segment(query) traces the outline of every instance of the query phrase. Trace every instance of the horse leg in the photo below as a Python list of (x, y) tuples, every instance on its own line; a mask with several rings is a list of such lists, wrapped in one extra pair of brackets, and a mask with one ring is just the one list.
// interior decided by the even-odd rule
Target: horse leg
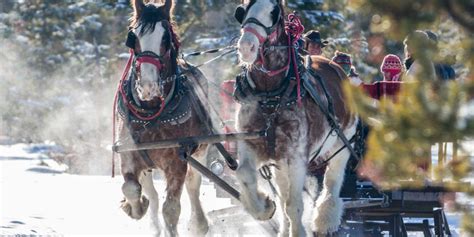
[[(191, 216), (189, 224), (189, 228), (191, 233), (199, 235), (205, 235), (209, 228), (207, 219), (203, 211), (199, 197), (200, 196), (201, 174), (196, 170), (190, 166), (188, 166), (188, 170), (185, 182), (187, 191), (190, 199), (191, 205)], [(200, 149), (203, 151), (198, 151), (198, 153), (193, 154), (201, 164), (205, 165), (205, 160), (207, 153), (206, 149)]]
[[(324, 174), (323, 189), (316, 202), (316, 208), (314, 214), (314, 222), (313, 231), (319, 234), (329, 234), (337, 231), (340, 224), (343, 211), (343, 204), (342, 200), (339, 196), (340, 191), (344, 178), (344, 172), (350, 153), (348, 149), (344, 149), (330, 161)], [(334, 148), (338, 149), (342, 146), (342, 142), (336, 142)]]
[(253, 158), (252, 153), (244, 142), (239, 142), (238, 152), (239, 154), (239, 167), (236, 171), (236, 176), (239, 182), (241, 189), (240, 201), (244, 207), (255, 219), (260, 220), (267, 220), (271, 218), (274, 214), (276, 209), (274, 201), (271, 200), (268, 195), (264, 194), (258, 189), (256, 164)]
[(133, 219), (141, 219), (145, 214), (147, 210), (149, 203), (148, 199), (141, 194), (142, 188), (140, 184), (136, 175), (131, 174), (127, 173), (129, 174), (125, 174), (125, 182), (122, 186), (122, 191), (125, 197), (125, 198), (122, 202), (121, 207), (123, 211)]
[(180, 198), (182, 193), (182, 190), (186, 174), (186, 166), (182, 167), (175, 167), (178, 169), (170, 170), (166, 170), (165, 172), (167, 183), (167, 193), (165, 202), (163, 204), (163, 208), (162, 212), (165, 225), (165, 236), (178, 236), (177, 226), (181, 210)]
[(304, 188), (304, 191), (307, 195), (308, 202), (314, 205), (315, 202), (319, 194), (319, 190), (318, 178), (314, 175), (308, 173), (306, 176)]
[(141, 177), (141, 181), (145, 195), (149, 198), (150, 202), (150, 215), (152, 226), (153, 227), (155, 231), (157, 236), (159, 236), (161, 227), (160, 226), (158, 215), (159, 201), (158, 194), (154, 186), (153, 181), (153, 173), (150, 169), (149, 171), (143, 172), (143, 175)]
[[(125, 197), (125, 198), (122, 202), (121, 207), (123, 211), (133, 219), (141, 219), (145, 214), (147, 210), (149, 203), (148, 199), (142, 195), (142, 187), (139, 182), (139, 175), (142, 171), (133, 171), (129, 168), (132, 166), (126, 166), (122, 163), (122, 168), (123, 176), (125, 181), (122, 187), (122, 191)], [(124, 158), (129, 161), (131, 160), (131, 157)]]
[[(281, 236), (305, 236), (306, 234), (305, 230), (302, 223), (302, 216), (304, 208), (302, 194), (306, 176), (306, 162), (303, 160), (304, 154), (297, 154), (291, 156), (290, 160), (285, 159), (287, 166), (285, 175), (287, 180), (287, 192), (286, 199), (284, 205), (283, 212), (287, 217), (289, 221), (289, 235), (283, 232)], [(297, 151), (303, 149), (291, 149), (291, 151)]]
[(289, 236), (289, 232), (290, 222), (289, 218), (285, 210), (287, 201), (289, 198), (289, 192), (288, 167), (287, 161), (283, 159), (279, 161), (281, 162), (277, 162), (278, 169), (274, 169), (275, 175), (275, 181), (277, 185), (278, 189), (278, 193), (280, 197), (279, 199), (282, 212), (282, 218), (280, 224), (279, 236)]

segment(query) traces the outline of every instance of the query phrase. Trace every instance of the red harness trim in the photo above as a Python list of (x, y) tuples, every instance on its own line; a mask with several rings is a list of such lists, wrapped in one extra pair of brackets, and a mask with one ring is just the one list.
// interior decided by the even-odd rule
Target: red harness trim
[(163, 69), (164, 66), (163, 65), (160, 61), (152, 57), (148, 56), (143, 56), (141, 57), (136, 59), (137, 64), (136, 67), (137, 71), (140, 71), (141, 69), (141, 65), (142, 63), (146, 63), (151, 64), (157, 67), (158, 71), (159, 70)]
[(260, 44), (263, 44), (266, 40), (267, 38), (262, 36), (256, 29), (248, 26), (247, 26), (242, 29), (242, 30), (244, 33), (247, 32), (254, 34), (257, 38), (258, 39)]
[(248, 26), (247, 26), (242, 29), (242, 30), (244, 33), (247, 32), (251, 33), (255, 35), (259, 41), (260, 44), (263, 44), (267, 39), (271, 42), (273, 42), (276, 40), (277, 36), (277, 30), (274, 31), (270, 34), (267, 38), (261, 35), (256, 29)]
[[(292, 13), (287, 16), (288, 20), (285, 23), (285, 31), (287, 32), (289, 44), (291, 45), (295, 45), (298, 40), (301, 36), (304, 31), (304, 27), (299, 18), (296, 14)], [(296, 58), (296, 51), (294, 47), (291, 47), (291, 53), (293, 60), (293, 65), (297, 82), (297, 92), (298, 96), (297, 99), (297, 103), (300, 108), (302, 107), (301, 94), (300, 95), (301, 87), (301, 82), (297, 65)], [(291, 34), (293, 37), (293, 41), (291, 41), (290, 36)]]
[[(273, 31), (268, 37), (268, 38), (262, 36), (256, 29), (249, 26), (245, 26), (242, 31), (251, 33), (255, 35), (259, 41), (259, 44), (262, 45), (267, 39), (271, 42), (274, 42), (276, 39), (278, 34), (277, 30)], [(288, 58), (288, 62), (284, 67), (280, 68), (280, 69), (267, 71), (266, 74), (271, 77), (275, 76), (276, 75), (289, 69), (291, 57), (289, 53)], [(259, 59), (257, 59), (257, 62), (261, 63), (263, 65), (265, 64), (264, 57), (264, 51), (263, 47), (259, 47)]]

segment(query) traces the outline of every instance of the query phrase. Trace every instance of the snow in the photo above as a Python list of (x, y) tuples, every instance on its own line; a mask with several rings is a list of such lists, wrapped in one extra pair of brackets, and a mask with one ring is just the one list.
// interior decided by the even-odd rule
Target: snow
[[(101, 236), (105, 235), (118, 236), (134, 236), (145, 235), (150, 236), (152, 232), (150, 225), (148, 214), (141, 220), (137, 221), (131, 219), (123, 213), (119, 206), (123, 196), (121, 192), (122, 177), (72, 175), (64, 173), (65, 167), (57, 164), (45, 154), (51, 151), (62, 151), (53, 144), (15, 144), (13, 145), (0, 145), (0, 236), (9, 235), (90, 236)], [(204, 181), (205, 185), (201, 186), (201, 197), (204, 210), (207, 211), (211, 224), (209, 236), (222, 236), (242, 234), (249, 235), (265, 236), (267, 232), (238, 206), (232, 206), (230, 198), (216, 198), (216, 190), (208, 181)], [(190, 214), (190, 207), (185, 190), (181, 199), (182, 210), (179, 228), (183, 236), (192, 236), (192, 232), (187, 234), (186, 229)], [(160, 196), (160, 204), (164, 203), (164, 182), (155, 178), (155, 184)], [(245, 219), (245, 225), (233, 223), (236, 215)], [(233, 218), (219, 211), (224, 208), (231, 208)]]
[[(64, 173), (67, 167), (58, 164), (47, 156), (51, 152), (60, 153), (63, 149), (51, 142), (41, 144), (22, 144), (0, 145), (0, 235), (39, 235), (62, 236), (81, 236), (85, 235), (100, 236), (106, 235), (119, 236), (136, 236), (141, 235), (150, 236), (152, 232), (150, 225), (148, 214), (141, 220), (137, 221), (131, 219), (123, 213), (119, 207), (122, 196), (121, 189), (122, 181), (121, 177), (74, 175)], [(204, 179), (204, 184), (201, 188), (201, 199), (211, 224), (210, 231), (206, 236), (274, 236), (275, 218), (282, 214), (278, 211), (272, 222), (257, 222), (244, 212), (239, 205), (234, 206), (229, 198), (217, 198), (214, 186), (208, 181)], [(193, 236), (187, 230), (187, 224), (190, 214), (190, 207), (185, 190), (181, 199), (182, 210), (179, 228), (183, 236)], [(453, 236), (459, 236), (459, 229), (461, 218), (460, 213), (446, 213)], [(160, 204), (164, 203), (164, 182), (155, 178), (155, 182), (160, 198)], [(310, 214), (305, 209), (304, 218), (310, 218)], [(406, 219), (406, 221), (418, 221), (415, 219)], [(409, 236), (421, 236), (413, 233)]]

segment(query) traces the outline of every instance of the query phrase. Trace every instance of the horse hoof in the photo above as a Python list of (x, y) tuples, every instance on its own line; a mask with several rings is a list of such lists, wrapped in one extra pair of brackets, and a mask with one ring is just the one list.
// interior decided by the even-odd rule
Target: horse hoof
[(126, 199), (122, 199), (124, 200), (121, 200), (121, 206), (120, 206), (123, 211), (129, 216), (131, 216), (132, 208), (131, 209), (131, 204), (126, 201)]
[(275, 213), (276, 211), (276, 205), (274, 201), (272, 200), (267, 196), (266, 200), (265, 198), (265, 204), (264, 211), (261, 216), (260, 214), (257, 218), (257, 219), (262, 221), (271, 219)]
[(144, 196), (142, 196), (141, 201), (136, 204), (137, 205), (132, 205), (129, 201), (125, 200), (122, 200), (121, 208), (127, 215), (134, 219), (140, 219), (145, 215), (149, 205), (149, 200)]
[(193, 235), (201, 236), (205, 236), (207, 233), (209, 229), (208, 223), (206, 218), (204, 216), (204, 219), (200, 220), (198, 220), (196, 219), (189, 222), (188, 227), (189, 233), (193, 233)]
[(313, 231), (324, 236), (327, 234), (331, 234), (337, 232), (340, 226), (343, 209), (343, 203), (341, 199), (332, 195), (325, 195), (327, 196), (322, 196), (318, 199), (316, 207), (316, 213), (313, 227)]

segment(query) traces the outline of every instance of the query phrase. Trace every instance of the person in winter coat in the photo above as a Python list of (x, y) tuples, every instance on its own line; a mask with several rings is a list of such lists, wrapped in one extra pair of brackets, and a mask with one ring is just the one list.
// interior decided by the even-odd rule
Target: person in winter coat
[(349, 78), (351, 84), (358, 86), (362, 83), (362, 81), (357, 73), (355, 69), (356, 68), (352, 66), (352, 62), (351, 55), (342, 52), (336, 51), (334, 56), (332, 59), (332, 61), (338, 64), (343, 70)]
[(391, 54), (387, 54), (384, 58), (381, 65), (380, 70), (383, 75), (383, 80), (386, 81), (401, 81), (401, 79), (403, 68), (401, 60), (397, 55)]
[[(456, 76), (454, 70), (451, 65), (444, 63), (439, 62), (435, 62), (434, 64), (436, 75), (439, 80), (454, 80)], [(438, 35), (433, 32), (429, 30), (425, 30), (425, 33), (428, 35), (429, 39), (433, 41), (437, 48), (438, 42)]]
[(322, 40), (321, 37), (320, 32), (315, 30), (311, 30), (309, 31), (303, 35), (303, 49), (310, 55), (322, 55), (322, 49), (327, 46), (328, 42), (327, 40)]
[[(433, 63), (431, 60), (433, 57), (436, 49), (436, 45), (429, 37), (427, 33), (423, 31), (418, 30), (413, 32), (406, 37), (403, 43), (404, 43), (405, 60), (404, 63), (406, 69), (406, 73), (407, 77), (412, 79), (420, 75), (426, 77), (425, 79), (436, 80), (435, 68)], [(419, 60), (424, 60), (424, 64)]]

